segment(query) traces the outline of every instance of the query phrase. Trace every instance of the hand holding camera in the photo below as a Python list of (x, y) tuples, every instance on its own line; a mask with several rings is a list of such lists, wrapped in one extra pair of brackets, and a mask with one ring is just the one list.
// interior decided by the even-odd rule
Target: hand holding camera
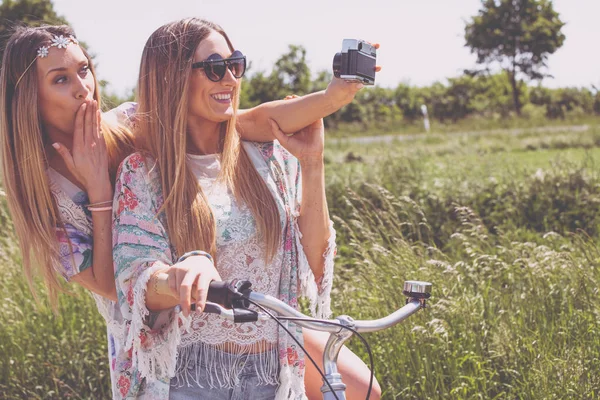
[(379, 47), (379, 44), (372, 44), (365, 41), (354, 39), (344, 39), (342, 46), (342, 52), (336, 53), (333, 62), (333, 67), (334, 77), (326, 89), (326, 95), (329, 97), (336, 108), (340, 108), (352, 102), (357, 92), (366, 85), (373, 85), (375, 80), (375, 74), (381, 70), (381, 67), (376, 65), (376, 51)]
[(376, 69), (376, 49), (380, 46), (371, 44), (365, 41), (357, 39), (344, 39), (342, 45), (342, 51), (335, 54), (333, 61), (333, 71), (335, 77), (350, 81), (360, 82), (366, 85), (374, 85)]

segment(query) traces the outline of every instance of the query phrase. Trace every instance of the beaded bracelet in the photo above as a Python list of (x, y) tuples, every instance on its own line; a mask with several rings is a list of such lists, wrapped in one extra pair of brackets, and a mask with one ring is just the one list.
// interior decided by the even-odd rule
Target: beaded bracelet
[(208, 258), (213, 264), (214, 262), (212, 256), (207, 252), (199, 250), (193, 250), (195, 251), (191, 251), (187, 252), (180, 257), (179, 258), (177, 262), (181, 262), (187, 258), (193, 256), (204, 256)]
[(107, 211), (112, 211), (112, 206), (107, 206), (109, 207), (87, 207), (88, 210), (92, 212)]

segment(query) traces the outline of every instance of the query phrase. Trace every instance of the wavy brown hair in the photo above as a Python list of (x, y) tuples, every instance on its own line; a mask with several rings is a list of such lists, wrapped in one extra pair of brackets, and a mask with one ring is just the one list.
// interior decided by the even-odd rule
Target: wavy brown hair
[[(137, 137), (144, 137), (143, 149), (153, 158), (160, 173), (162, 189), (165, 198), (163, 209), (166, 214), (168, 234), (177, 254), (198, 249), (206, 250), (216, 257), (216, 224), (206, 197), (192, 171), (186, 164), (186, 150), (188, 146), (187, 126), (189, 103), (189, 83), (195, 51), (199, 44), (213, 31), (220, 33), (226, 40), (232, 53), (235, 49), (223, 29), (214, 23), (195, 18), (189, 18), (167, 24), (159, 28), (148, 39), (143, 52), (138, 83), (139, 119)], [(280, 243), (281, 229), (278, 209), (274, 198), (244, 149), (235, 128), (236, 115), (239, 101), (239, 84), (233, 92), (234, 115), (230, 120), (221, 123), (219, 149), (222, 165), (219, 177), (232, 192), (237, 201), (248, 206), (255, 219), (258, 233), (266, 244), (265, 260), (271, 260)]]
[[(57, 293), (61, 288), (57, 274), (61, 267), (56, 236), (56, 227), (64, 229), (50, 187), (50, 182), (46, 172), (48, 168), (48, 159), (44, 149), (47, 141), (38, 107), (38, 82), (36, 66), (37, 49), (48, 44), (54, 35), (74, 36), (73, 30), (67, 26), (42, 26), (38, 27), (17, 27), (7, 43), (3, 57), (0, 75), (0, 147), (2, 162), (3, 183), (23, 259), (23, 266), (30, 288), (37, 299), (33, 284), (33, 271), (36, 265), (41, 269), (52, 306), (56, 304)], [(109, 163), (111, 176), (115, 176), (119, 163), (132, 149), (132, 134), (127, 128), (102, 122), (102, 129), (110, 159)], [(97, 81), (95, 81), (94, 99), (101, 105), (101, 100)], [(92, 61), (86, 51), (82, 48), (87, 59), (90, 71), (96, 80)]]

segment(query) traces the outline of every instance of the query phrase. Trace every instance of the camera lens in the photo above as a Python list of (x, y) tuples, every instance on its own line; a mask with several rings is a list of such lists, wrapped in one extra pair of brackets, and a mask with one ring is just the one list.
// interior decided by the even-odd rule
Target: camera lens
[(334, 55), (333, 62), (333, 70), (334, 76), (338, 78), (340, 77), (342, 65), (341, 66), (342, 60), (342, 54), (338, 52)]

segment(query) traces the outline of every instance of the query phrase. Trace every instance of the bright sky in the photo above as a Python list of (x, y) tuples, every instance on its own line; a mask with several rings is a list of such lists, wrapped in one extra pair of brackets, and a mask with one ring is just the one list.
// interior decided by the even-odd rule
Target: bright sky
[[(110, 82), (109, 90), (121, 94), (135, 86), (143, 47), (150, 34), (162, 24), (181, 18), (193, 16), (205, 18), (222, 25), (236, 47), (247, 55), (254, 71), (270, 71), (276, 59), (286, 52), (289, 44), (303, 45), (307, 50), (307, 58), (312, 72), (330, 68), (333, 55), (340, 50), (343, 38), (359, 38), (382, 44), (378, 54), (378, 63), (384, 67), (377, 77), (376, 84), (390, 88), (402, 81), (416, 85), (428, 85), (435, 81), (458, 75), (466, 68), (475, 66), (475, 58), (464, 45), (464, 23), (479, 10), (480, 0), (296, 0), (103, 0), (99, 1), (79, 0), (54, 0), (55, 9), (73, 25), (79, 39), (84, 40), (95, 54), (99, 77)], [(562, 29), (566, 36), (565, 45), (549, 58), (550, 73), (555, 77), (544, 81), (546, 86), (600, 86), (600, 58), (598, 49), (600, 4), (599, 0), (554, 0), (555, 8), (567, 25)]]

